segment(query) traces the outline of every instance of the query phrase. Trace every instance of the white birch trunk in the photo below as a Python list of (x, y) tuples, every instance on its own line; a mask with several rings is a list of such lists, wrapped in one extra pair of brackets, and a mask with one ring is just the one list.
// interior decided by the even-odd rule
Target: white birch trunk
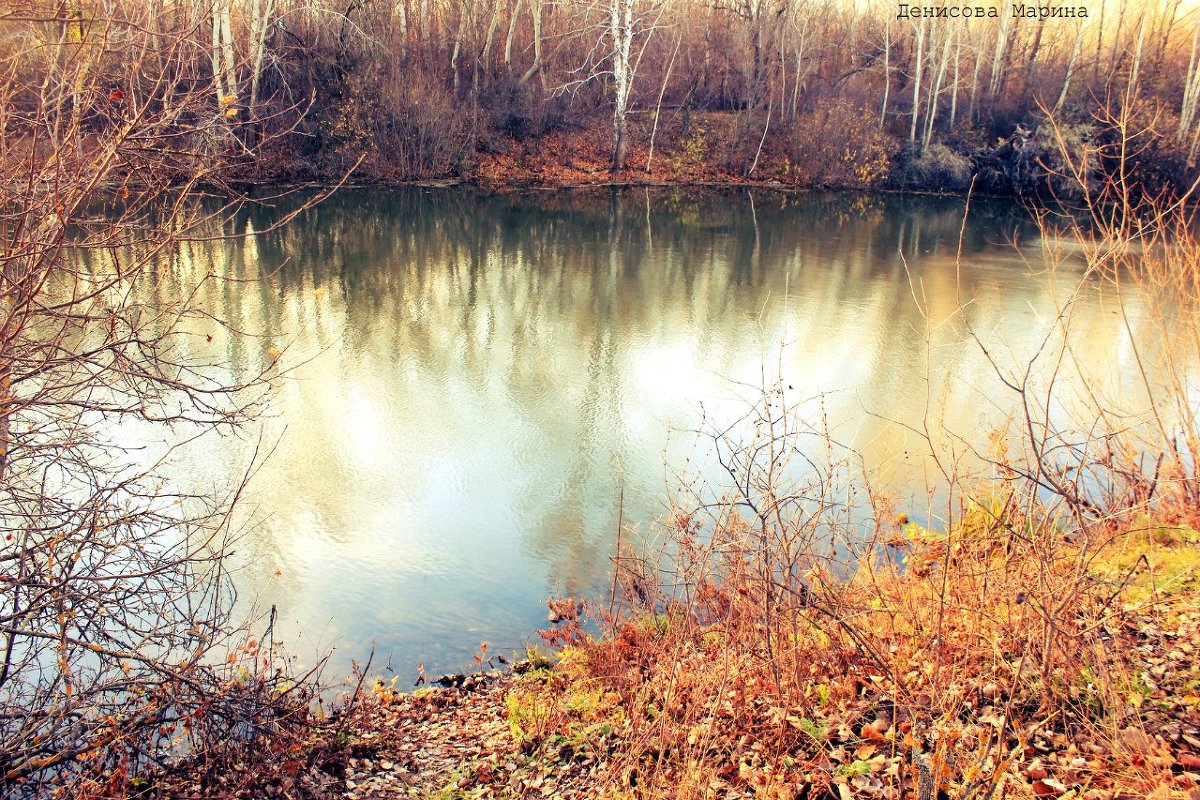
[(1139, 21), (1137, 38), (1129, 80), (1128, 87), (1128, 92), (1132, 96), (1136, 89), (1140, 73), (1143, 51), (1145, 32), (1145, 16), (1144, 12)]
[(944, 28), (944, 40), (941, 55), (936, 67), (936, 74), (930, 87), (927, 103), (926, 120), (920, 150), (920, 155), (924, 156), (931, 141), (935, 123), (941, 89), (948, 63), (952, 38), (948, 29)]
[(631, 61), (633, 32), (633, 8), (635, 0), (609, 0), (609, 34), (612, 44), (613, 81), (614, 85), (614, 126), (611, 171), (624, 169), (628, 143), (628, 105), (632, 79)]
[(917, 128), (920, 110), (920, 97), (921, 77), (923, 70), (923, 65), (922, 61), (925, 36), (925, 23), (923, 17), (918, 25), (916, 41), (916, 52), (914, 66), (914, 82), (909, 143), (913, 145), (916, 141)]
[(957, 115), (958, 98), (960, 90), (960, 80), (962, 37), (964, 26), (956, 26), (956, 38), (955, 53), (953, 63), (953, 79), (949, 123), (949, 128), (952, 130), (955, 126)]
[(506, 68), (511, 68), (512, 50), (523, 0), (516, 0), (513, 8), (505, 44), (503, 61)]
[(1200, 41), (1200, 30), (1194, 33), (1188, 69), (1185, 80), (1183, 98), (1181, 103), (1179, 127), (1177, 133), (1177, 141), (1180, 145), (1184, 144), (1193, 123), (1196, 119), (1197, 103), (1200, 98), (1200, 63), (1197, 58)]
[(1075, 38), (1071, 56), (1067, 68), (1062, 88), (1054, 106), (1054, 114), (1058, 115), (1063, 107), (1068, 96), (1069, 89), (1076, 70), (1079, 57), (1081, 52), (1086, 26), (1081, 23)]
[(885, 128), (890, 89), (890, 24), (891, 14), (885, 14), (884, 57), (884, 84), (882, 96), (880, 123), (880, 129)]
[(520, 84), (526, 84), (533, 76), (538, 75), (542, 83), (543, 90), (545, 86), (545, 81), (543, 69), (542, 48), (542, 30), (541, 26), (542, 12), (542, 0), (531, 0), (532, 4), (534, 62), (522, 76), (520, 80)]
[(251, 62), (250, 91), (248, 103), (249, 112), (252, 117), (257, 116), (256, 111), (265, 53), (266, 36), (274, 14), (275, 0), (259, 0), (254, 4), (255, 14), (252, 20), (251, 41)]
[(1007, 50), (1007, 45), (1012, 23), (1010, 4), (1002, 3), (1001, 18), (998, 26), (996, 44), (994, 52), (988, 94), (993, 97), (998, 94), (1003, 78), (1003, 72), (1006, 67), (1004, 54)]

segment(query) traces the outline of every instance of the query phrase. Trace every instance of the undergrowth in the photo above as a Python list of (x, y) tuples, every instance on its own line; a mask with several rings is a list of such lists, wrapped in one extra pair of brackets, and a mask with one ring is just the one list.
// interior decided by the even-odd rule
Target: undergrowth
[[(1116, 116), (1107, 120), (1121, 135), (1066, 156), (1058, 177), (1082, 187), (1082, 205), (1069, 215), (1040, 217), (1044, 243), (1073, 239), (1079, 257), (1045, 246), (1031, 271), (1048, 275), (1057, 313), (1020, 348), (998, 341), (965, 306), (935, 319), (916, 284), (912, 292), (932, 332), (950, 327), (984, 356), (996, 385), (976, 388), (1009, 417), (990, 437), (948, 432), (934, 407), (908, 431), (922, 440), (941, 490), (918, 525), (871, 485), (871, 467), (829, 431), (821, 398), (795, 402), (784, 379), (769, 385), (743, 420), (709, 422), (699, 433), (723, 480), (718, 485), (689, 474), (654, 547), (633, 548), (631, 534), (618, 543), (613, 602), (592, 612), (605, 634), (594, 638), (576, 621), (546, 633), (567, 648), (553, 679), (525, 686), (515, 702), (541, 710), (536, 733), (524, 728), (524, 748), (578, 752), (595, 724), (606, 721), (591, 747), (608, 759), (602, 794), (631, 798), (789, 798), (1196, 797), (1200, 794), (1200, 533), (1199, 430), (1194, 388), (1200, 349), (1199, 245), (1188, 204), (1144, 196), (1121, 177), (1098, 189), (1086, 181), (1095, 159), (1118, 160), (1140, 146), (1136, 128)], [(1097, 379), (1083, 358), (1073, 310), (1084, 296), (1109, 307), (1124, 348), (1119, 387)], [(571, 702), (582, 691), (595, 703)], [(1064, 293), (1062, 276), (1078, 276)]]

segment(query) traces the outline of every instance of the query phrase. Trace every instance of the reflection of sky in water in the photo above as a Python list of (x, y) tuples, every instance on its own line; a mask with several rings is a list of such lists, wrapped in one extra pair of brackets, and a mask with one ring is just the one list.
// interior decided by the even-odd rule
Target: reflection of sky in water
[[(997, 394), (989, 365), (949, 319), (961, 298), (971, 301), (964, 313), (988, 345), (1021, 353), (1035, 347), (1055, 309), (1046, 285), (1003, 242), (1032, 233), (1011, 207), (977, 203), (965, 232), (962, 276), (955, 271), (962, 201), (720, 194), (569, 193), (487, 196), (468, 190), (347, 191), (279, 230), (236, 243), (189, 246), (163, 272), (157, 290), (170, 297), (208, 271), (253, 283), (210, 282), (199, 295), (207, 310), (261, 340), (229, 339), (216, 330), (207, 352), (243, 375), (262, 369), (277, 346), (292, 376), (275, 384), (268, 439), (277, 444), (246, 497), (260, 522), (240, 548), (246, 557), (238, 577), (244, 599), (279, 605), (284, 631), (307, 660), (315, 647), (338, 646), (335, 669), (365, 655), (371, 643), (406, 676), (420, 660), (431, 670), (461, 666), (484, 638), (503, 653), (544, 623), (546, 594), (604, 587), (624, 478), (626, 521), (644, 527), (663, 514), (676, 470), (695, 447), (687, 431), (701, 418), (734, 419), (763, 375), (779, 372), (800, 398), (823, 392), (834, 433), (881, 468), (887, 488), (902, 499), (920, 497), (937, 480), (916, 436), (886, 419), (919, 422), (928, 393), (938, 417), (978, 448), (1012, 406)], [(1078, 313), (1082, 361), (1128, 364), (1128, 345), (1099, 296), (1089, 295)], [(176, 469), (205, 480), (237, 472), (254, 443), (213, 439), (192, 450)], [(241, 224), (251, 231), (265, 229), (272, 213), (254, 209)], [(927, 385), (926, 330), (914, 293), (934, 323)], [(1066, 269), (1052, 284), (1068, 292), (1075, 277)]]

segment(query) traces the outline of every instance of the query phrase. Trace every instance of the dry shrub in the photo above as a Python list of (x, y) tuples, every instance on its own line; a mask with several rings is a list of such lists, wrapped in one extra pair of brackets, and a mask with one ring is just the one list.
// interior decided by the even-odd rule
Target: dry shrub
[(835, 186), (847, 188), (872, 188), (880, 185), (887, 177), (895, 150), (895, 141), (871, 122), (877, 114), (875, 109), (825, 98), (816, 103), (812, 110), (799, 117), (791, 126), (787, 150), (794, 179), (798, 184), (816, 186)]
[(902, 169), (899, 179), (904, 186), (921, 189), (949, 191), (963, 191), (970, 187), (972, 175), (972, 165), (970, 159), (939, 143), (935, 143), (930, 146), (925, 154), (909, 161)]
[[(819, 510), (818, 521), (793, 519), (781, 535), (731, 496), (705, 510), (717, 520), (700, 526), (694, 513), (678, 512), (665, 530), (670, 544), (653, 563), (626, 550), (618, 562), (628, 614), (602, 615), (610, 633), (601, 640), (580, 640), (567, 656), (560, 692), (579, 685), (595, 686), (609, 704), (608, 717), (620, 719), (611, 754), (609, 781), (634, 797), (705, 797), (732, 789), (761, 797), (838, 796), (843, 790), (867, 797), (990, 797), (1006, 783), (1027, 785), (1039, 748), (1056, 752), (1084, 735), (1088, 741), (1120, 741), (1133, 712), (1124, 687), (1136, 671), (1112, 639), (1135, 618), (1114, 602), (1121, 576), (1097, 581), (1090, 562), (1123, 538), (1109, 525), (1080, 530), (1039, 502), (1034, 484), (1018, 484), (1026, 493), (1002, 485), (984, 489), (985, 505), (965, 499), (948, 532), (930, 531), (911, 522), (864, 518), (861, 545), (830, 548), (814, 540), (802, 551), (788, 552), (784, 540), (845, 528), (832, 504)], [(1107, 776), (1074, 777), (1075, 785), (1147, 787), (1144, 778), (1114, 766)], [(547, 714), (546, 736), (570, 729), (569, 715)]]
[[(1181, 735), (1196, 728), (1186, 699), (1200, 675), (1185, 655), (1170, 662), (1160, 650), (1200, 636), (1195, 575), (1198, 509), (1193, 369), (1200, 364), (1196, 266), (1200, 251), (1186, 206), (1158, 201), (1113, 206), (1122, 185), (1117, 182), (1089, 208), (1092, 216), (1072, 234), (1086, 262), (1079, 287), (1057, 298), (1060, 310), (1028, 353), (1007, 364), (963, 323), (996, 371), (995, 401), (1013, 408), (1011, 422), (968, 460), (946, 453), (944, 431), (922, 433), (944, 480), (945, 509), (926, 527), (898, 514), (870, 486), (869, 472), (823, 428), (820, 401), (794, 403), (781, 383), (764, 392), (745, 418), (701, 431), (722, 480), (717, 487), (688, 474), (658, 548), (635, 552), (626, 536), (617, 557), (620, 608), (598, 614), (609, 635), (573, 638), (559, 692), (584, 684), (602, 693), (616, 732), (604, 745), (612, 788), (633, 797), (706, 797), (732, 790), (758, 797), (953, 797), (1162, 795), (1191, 786), (1174, 765), (1189, 749)], [(1149, 409), (1138, 413), (1114, 405), (1080, 366), (1072, 310), (1090, 277), (1100, 278), (1123, 323)], [(547, 713), (546, 742), (570, 724), (553, 710)], [(1044, 269), (1058, 269), (1065, 256), (1046, 247)], [(1135, 328), (1132, 319), (1149, 308), (1149, 328)], [(1145, 365), (1165, 353), (1158, 370)]]
[[(245, 482), (200, 489), (172, 480), (165, 464), (197, 438), (253, 427), (279, 371), (273, 362), (232, 376), (207, 344), (216, 336), (244, 336), (195, 307), (195, 296), (162, 291), (161, 269), (182, 246), (231, 236), (238, 197), (199, 201), (199, 185), (218, 190), (229, 174), (230, 159), (254, 139), (242, 108), (214, 97), (204, 71), (210, 54), (186, 19), (154, 14), (145, 4), (117, 4), (70, 22), (34, 14), (6, 19), (0, 61), (0, 230), (4, 231), (0, 273), (0, 585), (0, 795), (15, 797), (125, 792), (126, 781), (190, 755), (203, 759), (250, 747), (272, 734), (294, 733), (312, 698), (303, 683), (298, 687), (272, 643), (251, 642), (234, 620), (234, 591), (225, 560), (237, 538), (230, 514)], [(155, 53), (140, 71), (115, 62), (117, 52)], [(195, 290), (218, 276), (200, 272)], [(41, 64), (43, 74), (30, 74), (27, 63)]]
[(438, 78), (421, 71), (413, 70), (397, 76), (385, 88), (384, 99), (387, 109), (385, 134), (380, 142), (385, 157), (393, 161), (403, 178), (412, 178), (461, 173), (467, 165), (468, 134), (472, 123), (466, 104), (456, 101), (451, 90)]
[(456, 100), (444, 80), (419, 69), (393, 70), (382, 66), (379, 70), (357, 71), (346, 75), (338, 98), (314, 114), (321, 149), (313, 156), (321, 171), (341, 172), (363, 159), (363, 171), (375, 177), (405, 180), (458, 174), (466, 168), (471, 115), (468, 104)]
[(480, 103), (486, 114), (491, 131), (519, 142), (543, 137), (552, 132), (568, 128), (572, 121), (571, 110), (572, 95), (568, 93), (548, 93), (532, 82), (521, 83), (514, 75), (497, 75), (481, 92)]

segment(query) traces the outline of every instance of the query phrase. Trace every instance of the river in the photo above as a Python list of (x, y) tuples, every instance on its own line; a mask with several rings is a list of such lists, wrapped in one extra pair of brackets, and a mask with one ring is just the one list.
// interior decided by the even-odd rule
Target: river
[[(255, 446), (265, 455), (244, 498), (242, 518), (250, 526), (238, 548), (235, 577), (244, 606), (278, 607), (280, 632), (303, 664), (332, 648), (331, 675), (375, 649), (373, 672), (395, 671), (407, 685), (421, 662), (429, 673), (466, 667), (483, 640), (491, 653), (515, 650), (545, 624), (547, 595), (606, 593), (618, 520), (650, 533), (687, 471), (720, 482), (691, 430), (738, 417), (756, 388), (777, 378), (824, 415), (840, 446), (856, 450), (900, 508), (925, 519), (938, 482), (919, 436), (902, 424), (930, 418), (980, 447), (1007, 410), (991, 367), (963, 326), (1017, 354), (1035, 347), (1082, 271), (1071, 259), (1046, 276), (1038, 231), (1024, 210), (1009, 203), (975, 201), (964, 227), (962, 199), (789, 194), (766, 191), (617, 190), (487, 193), (473, 188), (344, 190), (279, 229), (268, 230), (282, 210), (258, 205), (241, 211), (232, 230), (245, 239), (187, 244), (160, 277), (157, 290), (171, 296), (212, 271), (224, 280), (204, 282), (195, 298), (205, 310), (255, 338), (227, 335), (216, 326), (203, 354), (243, 376), (280, 364), (261, 438), (202, 440), (184, 451), (175, 469), (208, 486), (239, 475)], [(1076, 321), (1088, 359), (1100, 369), (1122, 370), (1123, 334), (1098, 290), (1077, 300)]]

